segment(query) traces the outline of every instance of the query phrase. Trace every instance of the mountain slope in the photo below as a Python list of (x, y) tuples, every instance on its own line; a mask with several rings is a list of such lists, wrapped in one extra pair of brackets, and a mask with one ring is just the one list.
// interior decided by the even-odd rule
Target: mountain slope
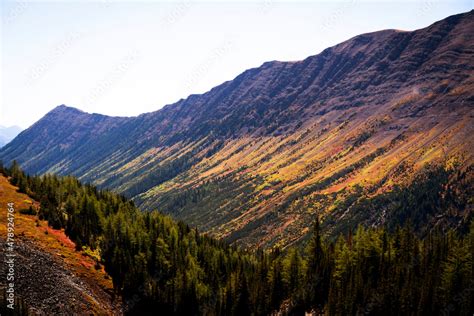
[[(30, 214), (25, 215), (23, 211), (31, 207), (37, 209), (40, 204), (26, 195), (18, 192), (18, 188), (10, 184), (5, 176), (0, 173), (0, 203), (6, 208), (7, 203), (14, 203), (14, 213), (15, 235), (14, 241), (15, 267), (15, 297), (21, 299), (34, 314), (43, 315), (48, 314), (63, 315), (74, 314), (119, 315), (123, 314), (121, 302), (118, 296), (114, 296), (112, 280), (101, 267), (95, 268), (96, 261), (84, 252), (75, 250), (75, 244), (65, 234), (64, 230), (59, 230), (48, 227), (48, 223)], [(7, 212), (3, 210), (0, 214), (0, 260), (7, 262), (7, 235)], [(3, 307), (2, 296), (6, 288), (7, 272), (7, 265), (0, 266), (0, 275), (3, 279), (0, 283), (0, 306)]]
[[(27, 172), (73, 174), (81, 179), (129, 195), (143, 210), (157, 209), (171, 214), (219, 237), (249, 245), (287, 245), (304, 237), (316, 213), (323, 215), (336, 231), (356, 223), (379, 224), (387, 220), (380, 208), (361, 216), (350, 211), (359, 200), (384, 194), (396, 185), (406, 186), (426, 163), (472, 165), (474, 82), (472, 75), (474, 67), (474, 11), (449, 17), (424, 29), (411, 32), (388, 30), (360, 35), (299, 62), (270, 62), (249, 70), (201, 95), (193, 95), (158, 111), (129, 118), (110, 117), (86, 113), (64, 106), (56, 108), (1, 150), (0, 159), (7, 163), (16, 158)], [(469, 203), (454, 216), (456, 224), (472, 208)], [(438, 214), (431, 214), (424, 224), (436, 224)]]

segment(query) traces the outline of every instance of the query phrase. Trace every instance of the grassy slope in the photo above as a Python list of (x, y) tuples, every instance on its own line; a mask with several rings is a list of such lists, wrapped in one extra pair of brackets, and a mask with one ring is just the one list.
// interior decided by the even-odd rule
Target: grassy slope
[[(467, 164), (471, 164), (473, 143), (467, 134), (472, 133), (471, 116), (473, 112), (433, 114), (433, 119), (427, 122), (426, 118), (399, 118), (389, 110), (377, 113), (365, 121), (353, 121), (341, 119), (341, 124), (323, 125), (320, 120), (307, 125), (290, 137), (274, 137), (244, 138), (229, 142), (219, 151), (179, 177), (151, 189), (141, 195), (136, 201), (144, 208), (158, 208), (165, 212), (171, 212), (191, 223), (198, 225), (220, 237), (242, 238), (238, 233), (243, 230), (244, 243), (275, 244), (285, 245), (304, 236), (316, 213), (330, 213), (332, 202), (343, 202), (357, 185), (362, 187), (367, 196), (387, 191), (395, 184), (407, 184), (415, 172), (427, 163), (444, 163), (452, 156)], [(223, 196), (219, 189), (210, 192), (193, 203), (189, 202), (182, 207), (176, 207), (164, 200), (170, 195), (179, 196), (183, 191), (200, 189), (206, 181), (211, 181), (221, 190), (225, 187), (221, 178), (228, 175), (235, 187), (235, 193), (222, 201), (217, 198)], [(242, 194), (242, 181), (253, 183), (250, 192)], [(245, 226), (259, 220), (260, 229), (256, 230), (250, 227), (246, 232)], [(361, 135), (368, 130), (374, 130), (365, 140)], [(268, 217), (276, 211), (277, 220)], [(134, 166), (129, 164), (127, 172), (132, 172)], [(238, 205), (232, 204), (231, 200), (239, 200)], [(379, 154), (374, 153), (381, 148), (385, 150)], [(213, 216), (204, 216), (209, 212), (213, 212)], [(306, 190), (315, 185), (315, 190)]]

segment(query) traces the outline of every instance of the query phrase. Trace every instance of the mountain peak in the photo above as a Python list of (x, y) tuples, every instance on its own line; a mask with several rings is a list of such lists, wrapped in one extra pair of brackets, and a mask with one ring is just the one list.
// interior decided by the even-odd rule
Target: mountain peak
[(86, 113), (81, 110), (74, 107), (71, 107), (64, 104), (63, 104), (56, 106), (54, 109), (49, 112), (50, 113)]

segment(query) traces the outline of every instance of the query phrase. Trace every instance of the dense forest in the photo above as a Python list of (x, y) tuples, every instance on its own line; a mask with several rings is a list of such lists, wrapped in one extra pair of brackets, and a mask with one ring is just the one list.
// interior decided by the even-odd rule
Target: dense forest
[[(286, 249), (249, 251), (232, 246), (203, 234), (183, 223), (157, 212), (142, 212), (124, 197), (80, 182), (72, 177), (58, 177), (53, 175), (35, 176), (26, 175), (15, 162), (9, 169), (0, 165), (0, 169), (20, 191), (40, 202), (40, 209), (30, 211), (56, 228), (63, 228), (79, 249), (89, 248), (100, 253), (98, 261), (112, 278), (115, 289), (124, 298), (127, 314), (141, 315), (152, 314), (159, 310), (161, 315), (266, 315), (274, 313), (303, 316), (304, 311), (330, 315), (382, 314), (391, 315), (471, 315), (474, 311), (474, 221), (466, 232), (437, 229), (418, 235), (408, 220), (403, 226), (370, 228), (359, 226), (352, 231), (335, 239), (327, 237), (322, 230), (319, 219), (315, 218), (312, 232), (306, 243)], [(432, 188), (432, 186), (419, 186), (419, 190)], [(423, 203), (440, 203), (435, 199)]]

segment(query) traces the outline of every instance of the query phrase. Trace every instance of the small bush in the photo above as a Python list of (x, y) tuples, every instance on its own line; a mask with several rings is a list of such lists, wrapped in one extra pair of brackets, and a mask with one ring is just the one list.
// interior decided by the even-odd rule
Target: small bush
[(31, 206), (27, 209), (20, 209), (19, 212), (20, 214), (27, 215), (36, 215), (36, 210)]

